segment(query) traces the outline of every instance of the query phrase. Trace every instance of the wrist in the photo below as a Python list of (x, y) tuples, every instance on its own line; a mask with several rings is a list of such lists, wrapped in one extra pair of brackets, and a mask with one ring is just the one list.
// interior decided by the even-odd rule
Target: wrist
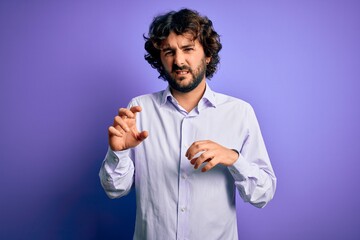
[(240, 154), (239, 153), (236, 149), (230, 149), (233, 151), (238, 154), (236, 155), (239, 157)]
[(232, 161), (232, 164), (236, 162), (238, 159), (240, 155), (240, 153), (235, 149), (230, 149), (232, 154), (231, 153), (232, 159), (231, 157)]

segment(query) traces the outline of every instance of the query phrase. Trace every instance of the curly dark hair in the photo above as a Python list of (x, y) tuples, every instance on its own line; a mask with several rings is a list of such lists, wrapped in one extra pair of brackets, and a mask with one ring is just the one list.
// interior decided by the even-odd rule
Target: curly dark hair
[(222, 47), (220, 41), (220, 37), (214, 29), (211, 21), (205, 16), (201, 16), (197, 11), (186, 9), (182, 9), (178, 11), (172, 11), (154, 18), (149, 28), (148, 36), (143, 36), (145, 41), (145, 49), (147, 52), (144, 57), (152, 67), (160, 73), (159, 78), (165, 79), (165, 72), (160, 57), (160, 48), (161, 44), (168, 36), (172, 31), (179, 35), (186, 33), (189, 33), (193, 35), (194, 39), (198, 39), (204, 49), (205, 55), (207, 57), (212, 57), (206, 69), (206, 78), (210, 79), (216, 71), (220, 58), (218, 54)]

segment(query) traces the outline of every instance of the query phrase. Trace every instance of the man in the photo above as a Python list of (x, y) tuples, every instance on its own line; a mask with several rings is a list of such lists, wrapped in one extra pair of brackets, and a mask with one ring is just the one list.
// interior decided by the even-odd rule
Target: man
[(145, 46), (148, 53), (144, 58), (160, 73), (160, 77), (168, 82), (168, 88), (163, 91), (134, 98), (127, 108), (121, 108), (113, 123), (109, 128), (109, 148), (99, 174), (103, 187), (110, 198), (117, 198), (126, 195), (135, 183), (137, 208), (134, 239), (226, 239), (238, 239), (236, 218), (235, 197), (236, 187), (244, 200), (258, 207), (264, 207), (274, 194), (276, 186), (276, 179), (260, 131), (253, 109), (249, 104), (239, 99), (213, 92), (206, 82), (206, 78), (210, 79), (216, 70), (219, 62), (220, 40), (209, 19), (192, 10), (184, 9), (177, 12), (173, 11), (155, 18), (151, 24)]

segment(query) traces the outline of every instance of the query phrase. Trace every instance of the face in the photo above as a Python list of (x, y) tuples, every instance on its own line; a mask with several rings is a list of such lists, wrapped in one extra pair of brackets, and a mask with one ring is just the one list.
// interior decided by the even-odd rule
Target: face
[(193, 36), (189, 33), (185, 33), (181, 35), (177, 35), (172, 31), (167, 38), (161, 45), (160, 57), (165, 71), (165, 77), (172, 89), (181, 92), (189, 92), (196, 88), (203, 80), (205, 81), (206, 64), (210, 61), (210, 57), (205, 57), (204, 49), (198, 40), (193, 40)]

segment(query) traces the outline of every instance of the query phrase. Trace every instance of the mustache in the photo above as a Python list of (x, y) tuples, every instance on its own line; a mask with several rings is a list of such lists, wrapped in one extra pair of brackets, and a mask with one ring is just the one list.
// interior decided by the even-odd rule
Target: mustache
[(191, 68), (187, 66), (183, 65), (185, 66), (179, 66), (175, 64), (173, 64), (172, 68), (172, 72), (179, 70), (187, 70), (191, 72)]

